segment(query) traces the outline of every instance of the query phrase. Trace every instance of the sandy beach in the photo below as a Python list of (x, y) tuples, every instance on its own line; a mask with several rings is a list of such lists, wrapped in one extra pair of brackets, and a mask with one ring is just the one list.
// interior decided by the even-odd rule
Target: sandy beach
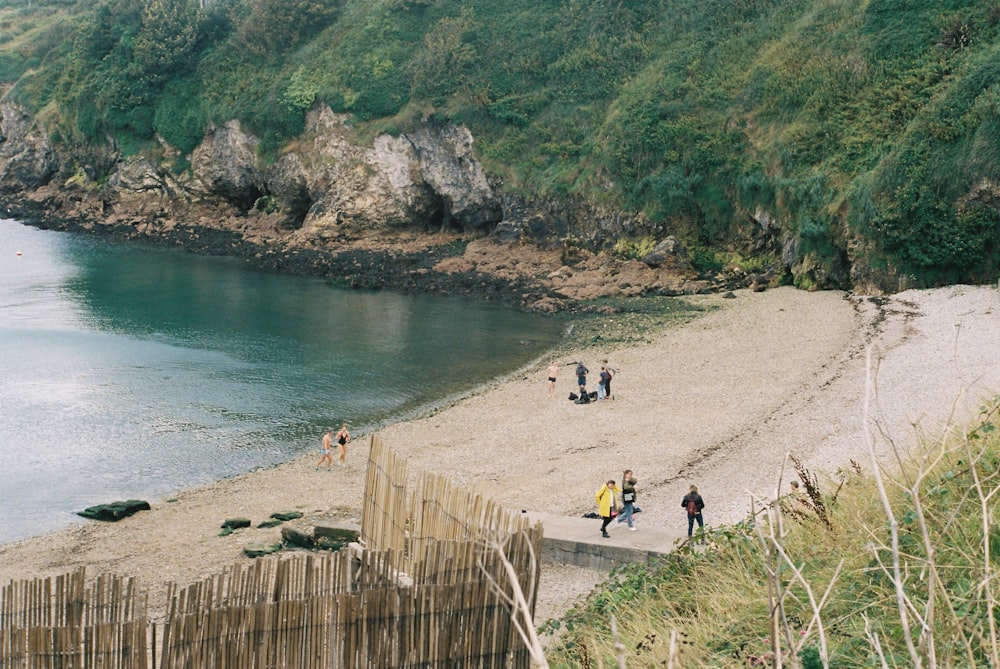
[[(594, 510), (594, 492), (602, 482), (630, 467), (640, 481), (638, 528), (685, 525), (680, 499), (693, 482), (706, 500), (705, 518), (709, 525), (737, 521), (749, 511), (751, 495), (773, 497), (785, 454), (793, 454), (814, 471), (832, 475), (855, 459), (867, 468), (864, 423), (868, 351), (874, 363), (870, 424), (905, 449), (915, 444), (918, 431), (933, 436), (952, 423), (962, 426), (977, 414), (983, 399), (1000, 391), (1000, 298), (996, 287), (956, 286), (878, 298), (780, 288), (759, 293), (740, 291), (731, 300), (715, 295), (688, 298), (711, 309), (688, 324), (653, 334), (649, 343), (615, 350), (588, 348), (561, 355), (556, 397), (548, 400), (545, 376), (548, 360), (421, 418), (395, 423), (380, 431), (382, 438), (410, 461), (412, 470), (431, 470), (513, 507), (577, 516)], [(243, 515), (257, 523), (277, 511), (300, 510), (308, 517), (358, 517), (368, 438), (359, 434), (349, 447), (347, 467), (315, 471), (318, 451), (275, 467), (177, 493), (168, 500), (150, 500), (154, 509), (113, 524), (88, 522), (51, 534), (0, 546), (0, 581), (64, 573), (85, 564), (89, 574), (137, 575), (150, 594), (153, 617), (159, 614), (169, 582), (186, 585), (245, 558), (241, 547), (280, 531), (249, 529), (218, 537), (223, 519)], [(556, 617), (605, 575), (546, 563), (543, 568), (537, 619)], [(575, 387), (573, 368), (580, 359), (590, 368), (592, 389), (603, 358), (620, 371), (613, 380), (613, 400), (578, 406), (565, 398)], [(878, 452), (888, 453), (886, 438), (878, 437)]]

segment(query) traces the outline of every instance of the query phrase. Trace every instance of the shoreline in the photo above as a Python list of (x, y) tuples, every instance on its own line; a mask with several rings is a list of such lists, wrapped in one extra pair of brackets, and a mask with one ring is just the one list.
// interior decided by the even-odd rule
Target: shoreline
[[(933, 436), (951, 420), (960, 427), (976, 415), (981, 397), (1000, 389), (1000, 300), (995, 287), (955, 286), (878, 298), (780, 288), (759, 293), (740, 290), (732, 301), (712, 294), (689, 299), (722, 308), (649, 334), (647, 342), (606, 349), (589, 346), (556, 352), (560, 363), (582, 358), (595, 376), (603, 357), (620, 370), (613, 383), (615, 400), (577, 406), (564, 398), (574, 385), (571, 368), (561, 367), (555, 399), (547, 399), (544, 358), (427, 413), (378, 428), (381, 438), (409, 461), (410, 472), (435, 471), (510, 508), (577, 516), (593, 510), (593, 493), (602, 481), (633, 468), (639, 481), (637, 526), (678, 527), (684, 522), (678, 503), (690, 483), (697, 483), (706, 501), (706, 522), (711, 525), (739, 521), (749, 509), (751, 496), (773, 497), (786, 452), (795, 455), (812, 471), (831, 477), (854, 459), (871, 468), (864, 450), (865, 353), (870, 346), (878, 362), (873, 420), (903, 448), (915, 442), (914, 426)], [(0, 582), (55, 575), (86, 565), (90, 577), (103, 573), (137, 576), (150, 595), (150, 619), (161, 616), (168, 584), (187, 585), (245, 559), (242, 545), (275, 536), (281, 529), (245, 529), (224, 537), (217, 536), (224, 519), (244, 515), (256, 524), (273, 512), (299, 510), (309, 519), (355, 518), (363, 488), (366, 437), (358, 437), (349, 446), (347, 467), (315, 472), (312, 451), (287, 462), (182, 491), (151, 509), (113, 524), (88, 522), (41, 536), (0, 545)], [(559, 616), (606, 574), (544, 565), (536, 621)]]

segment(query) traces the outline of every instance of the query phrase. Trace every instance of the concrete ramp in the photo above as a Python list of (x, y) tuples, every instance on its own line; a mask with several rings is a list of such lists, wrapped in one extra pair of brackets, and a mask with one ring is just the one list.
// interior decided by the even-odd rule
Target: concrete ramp
[(530, 511), (526, 513), (531, 520), (543, 523), (543, 539), (542, 560), (574, 565), (599, 570), (608, 570), (616, 565), (635, 562), (642, 563), (652, 559), (659, 558), (672, 551), (677, 541), (686, 538), (686, 528), (676, 530), (647, 527), (642, 523), (640, 513), (635, 523), (636, 531), (629, 531), (624, 523), (613, 521), (608, 527), (609, 538), (602, 538), (600, 531), (601, 520), (578, 517), (566, 517)]
[[(672, 551), (676, 543), (686, 537), (686, 528), (670, 529), (646, 527), (639, 514), (635, 523), (637, 530), (633, 532), (628, 530), (626, 524), (613, 521), (608, 528), (609, 538), (603, 538), (600, 533), (601, 520), (578, 517), (571, 517), (528, 511), (527, 514), (532, 523), (541, 522), (543, 526), (542, 560), (604, 571), (624, 563), (641, 563), (664, 556)], [(360, 529), (356, 523), (339, 519), (313, 521), (313, 532), (316, 537), (340, 537), (351, 534), (356, 536)]]

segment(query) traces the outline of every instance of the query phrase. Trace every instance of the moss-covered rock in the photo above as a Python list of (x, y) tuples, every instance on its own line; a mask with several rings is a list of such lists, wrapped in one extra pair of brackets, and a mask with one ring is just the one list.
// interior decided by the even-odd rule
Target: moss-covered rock
[(257, 529), (265, 529), (279, 526), (284, 522), (281, 520), (273, 518), (262, 522), (257, 525)]
[(289, 526), (283, 526), (281, 530), (281, 536), (284, 543), (289, 546), (311, 549), (315, 548), (316, 544), (312, 536), (296, 528)]
[(250, 519), (239, 517), (226, 519), (221, 526), (223, 528), (237, 529), (250, 527), (251, 523)]
[(129, 516), (141, 510), (148, 510), (151, 508), (147, 501), (139, 500), (124, 500), (93, 506), (77, 513), (77, 515), (87, 518), (105, 521), (116, 521)]
[(243, 553), (248, 557), (255, 558), (279, 552), (283, 547), (281, 541), (263, 541), (261, 542), (253, 542), (244, 546)]

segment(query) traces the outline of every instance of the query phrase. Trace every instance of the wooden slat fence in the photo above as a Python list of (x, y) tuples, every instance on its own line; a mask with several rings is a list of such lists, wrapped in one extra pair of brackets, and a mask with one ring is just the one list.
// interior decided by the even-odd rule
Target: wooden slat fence
[[(470, 667), (516, 669), (530, 666), (530, 655), (514, 628), (511, 605), (516, 587), (523, 592), (531, 615), (536, 602), (542, 527), (519, 514), (452, 485), (444, 477), (423, 473), (411, 491), (406, 464), (373, 435), (363, 505), (360, 547), (331, 554), (300, 553), (235, 565), (215, 576), (183, 588), (170, 586), (159, 652), (159, 669), (354, 669)], [(146, 669), (146, 596), (138, 594), (133, 580), (100, 578), (87, 590), (82, 570), (69, 576), (11, 584), (3, 589), (0, 610), (0, 668), (5, 669)]]
[(401, 555), (404, 562), (408, 553), (409, 522), (411, 514), (407, 464), (404, 459), (396, 457), (378, 436), (373, 434), (370, 438), (369, 460), (366, 472), (365, 494), (362, 504), (361, 540), (369, 550), (392, 550)]
[[(174, 593), (161, 648), (161, 668), (263, 669), (273, 667), (305, 667), (312, 669), (411, 667), (528, 667), (531, 659), (511, 626), (510, 610), (496, 588), (476, 572), (476, 561), (483, 558), (466, 543), (451, 551), (444, 542), (427, 562), (442, 568), (427, 570), (443, 581), (445, 574), (463, 575), (459, 582), (418, 584), (408, 588), (392, 582), (387, 556), (365, 552), (359, 557), (344, 551), (321, 558), (296, 556), (261, 561), (264, 567), (239, 573), (234, 570)], [(307, 588), (303, 574), (334, 573), (323, 587)], [(251, 592), (280, 594), (280, 599), (265, 602)], [(340, 577), (349, 572), (359, 577), (348, 584)], [(451, 561), (461, 568), (447, 570), (442, 563)], [(476, 574), (472, 580), (464, 580), (464, 574)], [(378, 575), (374, 578), (363, 576), (371, 571)]]
[(536, 534), (541, 541), (541, 526), (532, 527), (528, 518), (522, 514), (503, 508), (494, 501), (453, 486), (447, 478), (433, 473), (421, 473), (416, 490), (410, 491), (408, 485), (409, 476), (405, 460), (395, 455), (377, 435), (372, 435), (362, 513), (361, 536), (366, 548), (374, 550), (392, 550), (403, 557), (402, 567), (408, 567), (409, 561), (417, 560), (428, 545), (444, 540), (475, 541), (491, 541), (521, 533)]
[(144, 669), (148, 667), (147, 644), (147, 595), (138, 591), (136, 579), (102, 576), (87, 587), (84, 568), (72, 573), (56, 577), (14, 581), (0, 589), (0, 667), (7, 669)]

